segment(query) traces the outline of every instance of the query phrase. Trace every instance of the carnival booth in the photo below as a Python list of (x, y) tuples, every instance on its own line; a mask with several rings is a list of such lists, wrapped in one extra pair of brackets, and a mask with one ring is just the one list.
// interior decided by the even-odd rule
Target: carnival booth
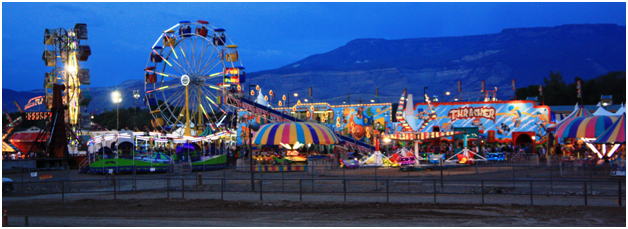
[[(308, 162), (319, 155), (323, 155), (328, 158), (330, 155), (310, 151), (310, 145), (324, 145), (324, 146), (337, 144), (340, 142), (334, 132), (324, 125), (312, 123), (281, 122), (262, 125), (258, 131), (254, 134), (252, 143), (263, 149), (266, 147), (276, 147), (276, 151), (270, 150), (259, 152), (252, 157), (256, 163), (253, 169), (255, 171), (263, 171), (267, 172), (274, 171), (303, 171), (307, 169), (307, 164), (295, 162)], [(300, 150), (303, 146), (308, 147), (304, 150)]]

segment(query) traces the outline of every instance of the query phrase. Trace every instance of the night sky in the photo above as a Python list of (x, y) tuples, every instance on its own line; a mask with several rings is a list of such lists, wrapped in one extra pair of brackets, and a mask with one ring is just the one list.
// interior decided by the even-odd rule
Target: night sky
[(365, 38), (403, 39), (410, 38), (459, 36), (498, 33), (505, 28), (528, 27), (551, 27), (565, 24), (602, 23), (626, 24), (626, 2), (612, 3), (2, 3), (2, 88), (23, 91), (43, 88), (43, 75), (53, 69), (45, 66), (41, 58), (44, 49), (43, 38), (45, 28), (73, 28), (76, 23), (87, 23), (89, 34), (87, 44), (91, 46), (92, 54), (87, 62), (80, 62), (81, 67), (91, 69), (91, 87), (113, 86), (128, 80), (143, 80), (145, 67), (151, 47), (162, 32), (183, 20), (193, 21), (204, 20), (217, 27), (226, 29), (228, 35), (238, 48), (242, 61), (248, 72), (272, 69), (287, 65), (311, 55), (328, 52), (355, 39)]

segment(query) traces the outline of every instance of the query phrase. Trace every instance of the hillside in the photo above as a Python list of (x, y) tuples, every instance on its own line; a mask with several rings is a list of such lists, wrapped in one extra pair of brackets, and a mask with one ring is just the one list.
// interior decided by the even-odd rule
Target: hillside
[[(306, 98), (309, 87), (313, 87), (315, 102), (325, 101), (334, 104), (343, 103), (350, 91), (352, 103), (357, 103), (358, 98), (368, 102), (375, 97), (375, 88), (379, 86), (380, 102), (397, 102), (404, 88), (415, 95), (415, 102), (419, 102), (424, 87), (428, 87), (427, 94), (431, 96), (450, 91), (451, 95), (445, 101), (452, 101), (454, 96), (461, 96), (465, 100), (473, 100), (480, 96), (481, 81), (485, 80), (487, 90), (498, 86), (498, 98), (509, 99), (514, 95), (510, 80), (515, 79), (517, 88), (540, 83), (552, 72), (561, 72), (566, 83), (572, 83), (576, 75), (586, 80), (614, 71), (626, 71), (626, 27), (612, 24), (579, 24), (537, 28), (520, 28), (504, 29), (501, 33), (471, 36), (403, 39), (397, 40), (373, 39), (357, 39), (329, 52), (310, 56), (304, 59), (273, 70), (247, 73), (246, 88), (248, 84), (259, 84), (266, 95), (271, 88), (277, 95), (296, 92), (300, 94), (299, 99)], [(3, 88), (3, 108), (11, 112), (17, 110), (12, 103), (16, 99), (23, 107), (30, 98), (43, 94), (43, 90), (18, 92)], [(97, 108), (101, 111), (106, 107), (115, 109), (115, 104), (111, 103), (110, 94), (114, 87), (90, 86), (94, 99), (87, 110), (90, 112)], [(143, 89), (143, 82), (140, 76), (137, 80), (129, 80), (117, 86), (123, 93), (122, 107), (133, 107), (132, 90)], [(462, 80), (462, 93), (457, 92), (457, 83)], [(292, 98), (291, 103), (297, 102)], [(138, 106), (142, 103), (140, 98)]]

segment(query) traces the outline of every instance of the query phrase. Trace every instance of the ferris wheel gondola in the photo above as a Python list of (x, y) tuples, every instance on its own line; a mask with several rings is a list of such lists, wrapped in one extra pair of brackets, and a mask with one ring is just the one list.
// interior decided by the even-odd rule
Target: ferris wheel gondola
[(227, 36), (224, 29), (215, 28), (206, 21), (200, 20), (196, 22), (183, 21), (168, 29), (164, 30), (151, 48), (147, 65), (144, 69), (145, 93), (145, 100), (153, 118), (153, 126), (183, 136), (199, 136), (215, 130), (229, 113), (235, 113), (234, 108), (224, 104), (224, 97), (229, 88), (243, 83), (240, 79), (240, 69), (243, 69), (241, 61), (237, 53), (237, 48)]

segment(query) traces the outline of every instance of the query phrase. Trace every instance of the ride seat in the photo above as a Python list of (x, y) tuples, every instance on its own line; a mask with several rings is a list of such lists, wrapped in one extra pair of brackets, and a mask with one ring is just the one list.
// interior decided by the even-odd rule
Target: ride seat
[(55, 66), (56, 64), (56, 52), (51, 50), (45, 50), (43, 54), (42, 55), (42, 60), (44, 60), (46, 66)]
[(203, 27), (199, 28), (198, 28), (195, 30), (196, 34), (197, 34), (203, 37), (206, 37), (208, 33), (208, 31), (204, 25)]
[(88, 38), (87, 25), (84, 23), (77, 23), (74, 28), (74, 32), (75, 32), (77, 38), (80, 39), (87, 40)]
[(80, 68), (78, 71), (78, 75), (79, 81), (82, 85), (83, 84), (89, 85), (91, 82), (89, 69), (84, 68)]
[(174, 37), (169, 37), (166, 35), (163, 40), (164, 47), (174, 47), (176, 42), (176, 38)]
[(91, 55), (91, 48), (87, 45), (79, 45), (78, 48), (78, 53), (77, 60), (80, 61), (87, 61), (89, 56)]
[(44, 40), (44, 44), (47, 45), (54, 45), (55, 41), (57, 37), (56, 34), (56, 30), (54, 29), (45, 29)]
[(89, 105), (89, 104), (92, 100), (92, 95), (90, 91), (81, 91), (80, 96), (80, 106), (85, 107)]

